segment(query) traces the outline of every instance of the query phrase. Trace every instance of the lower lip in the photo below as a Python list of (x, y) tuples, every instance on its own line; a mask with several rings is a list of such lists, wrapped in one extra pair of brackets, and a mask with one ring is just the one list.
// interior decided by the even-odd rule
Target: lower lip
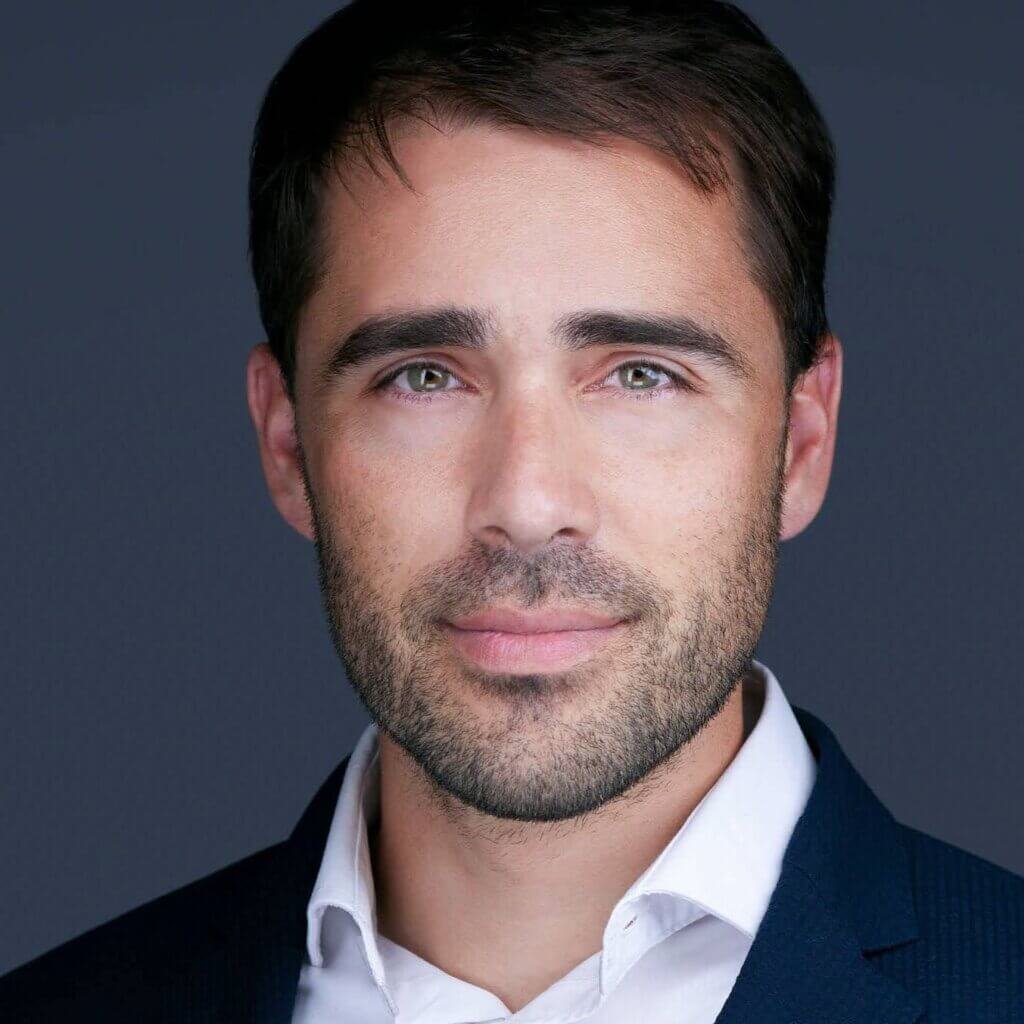
[(446, 623), (442, 624), (458, 650), (482, 668), (492, 671), (527, 673), (564, 669), (592, 655), (626, 627), (625, 621), (608, 627), (540, 633), (513, 633), (483, 630), (464, 630)]

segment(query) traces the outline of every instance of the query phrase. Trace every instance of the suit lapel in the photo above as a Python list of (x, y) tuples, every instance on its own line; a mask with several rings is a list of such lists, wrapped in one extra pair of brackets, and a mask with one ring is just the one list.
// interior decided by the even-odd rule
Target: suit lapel
[(780, 880), (769, 909), (717, 1024), (912, 1024), (924, 1011), (919, 1001), (906, 990), (879, 972), (863, 957), (858, 942), (843, 920), (829, 907), (813, 880), (797, 867), (790, 868)]
[(896, 822), (849, 762), (831, 731), (808, 711), (793, 709), (819, 763), (814, 788), (785, 853), (779, 880), (758, 933), (716, 1024), (913, 1024), (925, 1011), (919, 998), (875, 969), (869, 955), (917, 939), (909, 865)]

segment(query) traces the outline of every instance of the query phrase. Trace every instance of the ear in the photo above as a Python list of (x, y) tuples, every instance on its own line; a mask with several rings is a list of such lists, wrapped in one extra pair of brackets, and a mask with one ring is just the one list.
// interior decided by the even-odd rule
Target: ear
[(254, 346), (248, 358), (246, 376), (248, 405), (257, 436), (262, 466), (270, 495), (281, 516), (298, 532), (311, 541), (315, 535), (301, 465), (293, 405), (285, 387), (279, 364), (266, 342)]
[(824, 501), (831, 472), (835, 446), (842, 377), (842, 349), (838, 339), (829, 333), (823, 341), (823, 349), (819, 361), (795, 381), (791, 399), (779, 541), (787, 540), (803, 531), (815, 517)]

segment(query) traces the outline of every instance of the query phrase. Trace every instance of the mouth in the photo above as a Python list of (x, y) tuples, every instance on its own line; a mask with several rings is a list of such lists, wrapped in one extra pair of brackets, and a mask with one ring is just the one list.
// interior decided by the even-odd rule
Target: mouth
[(610, 641), (620, 635), (629, 626), (626, 619), (610, 625), (581, 629), (566, 629), (538, 632), (514, 632), (489, 629), (465, 629), (446, 622), (441, 625), (457, 651), (480, 668), (493, 672), (516, 673), (550, 672), (566, 669), (593, 656)]

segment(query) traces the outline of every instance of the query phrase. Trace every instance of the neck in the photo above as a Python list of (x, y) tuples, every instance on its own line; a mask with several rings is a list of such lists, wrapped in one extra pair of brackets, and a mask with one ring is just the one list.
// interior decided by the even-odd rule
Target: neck
[(759, 696), (748, 677), (737, 687), (719, 715), (623, 798), (582, 818), (564, 822), (510, 822), (493, 818), (435, 791), (425, 800), (425, 788), (434, 786), (400, 746), (380, 732), (380, 815), (369, 835), (380, 933), (451, 975), (494, 993), (513, 1013), (602, 947), (605, 927), (617, 902), (674, 836), (738, 752), (759, 714)]

